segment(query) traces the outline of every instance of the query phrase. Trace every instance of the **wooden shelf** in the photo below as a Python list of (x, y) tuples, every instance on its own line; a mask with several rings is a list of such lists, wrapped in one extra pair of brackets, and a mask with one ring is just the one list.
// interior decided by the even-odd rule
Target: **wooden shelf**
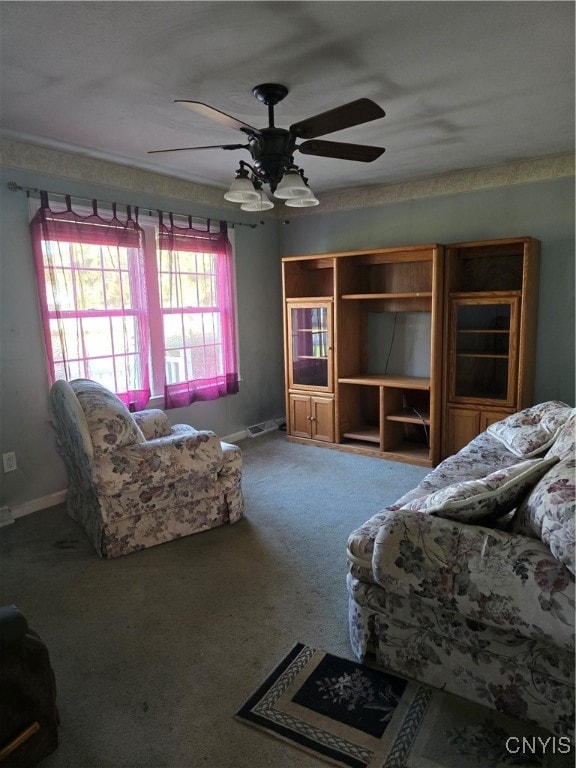
[(298, 355), (297, 361), (298, 360), (328, 360), (328, 356), (316, 355)]
[(333, 295), (332, 294), (328, 295), (311, 297), (300, 297), (292, 296), (286, 298), (286, 301), (290, 303), (293, 302), (304, 303), (329, 301), (333, 301)]
[(522, 295), (522, 291), (518, 290), (506, 290), (502, 291), (464, 291), (450, 292), (448, 297), (459, 299), (466, 298), (471, 299), (476, 298), (484, 300), (495, 299), (499, 299), (513, 297), (519, 297)]
[(422, 413), (421, 416), (416, 414), (413, 410), (405, 409), (404, 410), (386, 415), (386, 419), (389, 421), (395, 421), (403, 423), (409, 423), (422, 426), (423, 425), (430, 426), (430, 417), (429, 413)]
[(426, 377), (413, 377), (393, 375), (385, 375), (377, 374), (375, 375), (364, 375), (349, 377), (342, 377), (337, 380), (341, 384), (351, 384), (367, 386), (381, 386), (385, 387), (426, 390), (430, 390), (430, 378)]
[(510, 329), (457, 329), (458, 334), (505, 334), (510, 335)]
[(505, 354), (476, 353), (457, 353), (457, 357), (462, 358), (473, 358), (502, 359), (509, 359), (509, 355)]
[(380, 432), (378, 427), (364, 426), (344, 432), (343, 437), (346, 439), (356, 440), (379, 444), (380, 444)]
[(396, 299), (432, 298), (432, 292), (425, 291), (427, 292), (404, 292), (382, 293), (371, 293), (345, 294), (341, 295), (341, 299), (346, 300), (351, 300)]

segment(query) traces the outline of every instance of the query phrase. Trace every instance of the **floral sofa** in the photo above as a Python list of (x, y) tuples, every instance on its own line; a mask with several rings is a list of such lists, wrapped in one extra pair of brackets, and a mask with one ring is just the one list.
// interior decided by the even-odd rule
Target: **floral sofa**
[(241, 487), (242, 457), (239, 447), (221, 441), (211, 431), (199, 431), (188, 425), (179, 424), (172, 427), (164, 411), (152, 409), (131, 414), (116, 395), (94, 381), (79, 379), (68, 382), (58, 379), (51, 388), (49, 398), (51, 417), (57, 436), (57, 444), (66, 466), (69, 483), (67, 498), (67, 513), (82, 525), (97, 551), (102, 557), (111, 558), (241, 519), (243, 515), (243, 499)]
[(516, 717), (532, 721), (560, 735), (574, 735), (575, 558), (574, 554), (576, 409), (552, 400), (520, 412), (495, 424), (429, 473), (418, 486), (353, 532), (348, 541), (349, 630), (353, 651), (360, 660), (370, 659), (393, 672), (460, 695)]

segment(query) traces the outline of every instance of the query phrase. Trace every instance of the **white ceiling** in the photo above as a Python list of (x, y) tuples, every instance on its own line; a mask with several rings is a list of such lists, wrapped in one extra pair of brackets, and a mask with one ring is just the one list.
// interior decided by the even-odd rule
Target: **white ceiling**
[(276, 107), (276, 126), (283, 127), (364, 96), (383, 106), (386, 118), (329, 135), (330, 140), (385, 146), (386, 153), (370, 164), (295, 154), (316, 193), (406, 181), (457, 171), (574, 151), (574, 2), (325, 2), (321, 0), (305, 2), (0, 2), (0, 6), (0, 127), (3, 136), (54, 146), (226, 189), (240, 159), (251, 160), (246, 150), (213, 150), (148, 156), (148, 149), (244, 142), (244, 135), (173, 103), (176, 98), (203, 101), (256, 127), (267, 126), (267, 109), (251, 95), (254, 84), (277, 81), (291, 89), (287, 98)]

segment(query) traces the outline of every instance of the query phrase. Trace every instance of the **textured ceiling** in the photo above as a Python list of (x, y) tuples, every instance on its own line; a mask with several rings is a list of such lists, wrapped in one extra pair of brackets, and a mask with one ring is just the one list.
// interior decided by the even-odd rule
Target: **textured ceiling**
[(267, 126), (267, 108), (251, 96), (254, 84), (277, 81), (290, 89), (288, 97), (276, 107), (276, 125), (283, 127), (361, 97), (369, 97), (385, 108), (386, 118), (329, 135), (329, 140), (382, 145), (387, 151), (372, 164), (296, 155), (317, 193), (418, 179), (451, 172), (574, 151), (574, 2), (310, 2), (0, 2), (0, 127), (2, 135), (57, 147), (226, 189), (240, 159), (250, 160), (247, 151), (212, 150), (148, 156), (152, 149), (245, 141), (243, 135), (173, 103), (176, 98), (204, 101), (256, 127)]

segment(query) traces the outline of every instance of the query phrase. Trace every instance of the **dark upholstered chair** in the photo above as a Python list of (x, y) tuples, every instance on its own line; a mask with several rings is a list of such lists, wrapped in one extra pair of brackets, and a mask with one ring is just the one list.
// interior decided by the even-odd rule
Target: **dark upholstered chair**
[(56, 693), (55, 680), (47, 648), (37, 634), (30, 629), (23, 613), (14, 605), (0, 606), (0, 768), (26, 768), (33, 766), (56, 749), (58, 742), (58, 732), (59, 717), (56, 703)]

